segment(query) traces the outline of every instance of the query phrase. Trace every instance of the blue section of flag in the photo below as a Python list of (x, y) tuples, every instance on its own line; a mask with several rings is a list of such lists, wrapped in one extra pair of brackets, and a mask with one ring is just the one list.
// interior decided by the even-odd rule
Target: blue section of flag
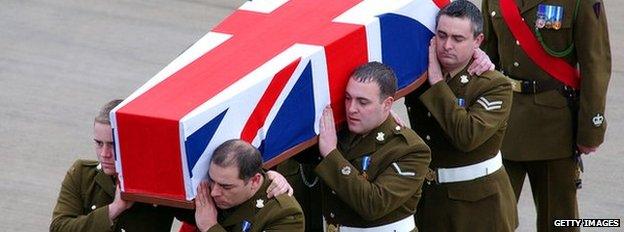
[[(193, 170), (193, 168), (213, 137), (217, 129), (225, 115), (227, 111), (226, 109), (216, 117), (207, 123), (199, 129), (189, 136), (185, 142), (185, 148), (188, 166), (189, 170)], [(193, 173), (189, 172), (191, 177), (193, 177)]]
[(381, 32), (381, 37), (382, 55), (383, 63), (389, 66), (394, 70), (398, 80), (398, 88), (400, 89), (405, 87), (416, 80), (425, 72), (428, 66), (428, 53), (429, 41), (434, 35), (428, 28), (412, 18), (392, 13), (387, 13), (379, 16)]
[(267, 161), (282, 153), (288, 149), (305, 141), (315, 136), (314, 127), (315, 114), (314, 105), (314, 98), (311, 63), (309, 61), (306, 67), (288, 95), (272, 123), (267, 131), (266, 139), (262, 142), (259, 148), (263, 155), (263, 160)]

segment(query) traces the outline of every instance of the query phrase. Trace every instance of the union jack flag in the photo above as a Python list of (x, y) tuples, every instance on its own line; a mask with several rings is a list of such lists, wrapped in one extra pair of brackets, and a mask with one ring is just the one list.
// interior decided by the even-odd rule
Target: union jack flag
[(247, 2), (168, 65), (111, 112), (112, 125), (116, 142), (116, 165), (124, 193), (181, 201), (194, 199), (197, 184), (206, 176), (211, 153), (220, 143), (233, 138), (241, 138), (260, 148), (265, 164), (273, 162), (286, 151), (314, 138), (318, 133), (318, 122), (324, 107), (331, 102), (338, 124), (344, 120), (344, 91), (349, 76), (354, 68), (368, 61), (380, 61), (392, 67), (397, 74), (399, 89), (405, 89), (417, 81), (426, 70), (428, 45), (435, 26), (435, 15), (448, 0), (256, 0)]

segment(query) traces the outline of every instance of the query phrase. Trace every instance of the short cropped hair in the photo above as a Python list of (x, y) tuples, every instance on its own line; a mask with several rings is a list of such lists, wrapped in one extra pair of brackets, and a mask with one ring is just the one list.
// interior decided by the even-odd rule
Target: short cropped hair
[(456, 0), (448, 4), (439, 11), (436, 17), (436, 25), (439, 21), (440, 15), (445, 15), (451, 17), (462, 18), (466, 18), (470, 20), (473, 27), (473, 36), (476, 37), (483, 32), (483, 19), (480, 11), (477, 6), (469, 1), (465, 0)]
[(237, 165), (239, 172), (239, 178), (246, 182), (256, 174), (262, 172), (262, 158), (259, 150), (245, 141), (238, 139), (231, 139), (218, 146), (214, 151), (212, 157), (211, 162), (221, 167), (229, 167), (233, 165)]
[(95, 122), (103, 124), (110, 125), (110, 120), (109, 115), (112, 109), (116, 107), (118, 105), (124, 100), (121, 99), (117, 99), (110, 101), (103, 106), (102, 107), (97, 115), (94, 120)]
[(394, 97), (397, 90), (397, 80), (393, 71), (390, 67), (379, 62), (373, 61), (362, 65), (356, 68), (351, 76), (353, 78), (357, 81), (363, 83), (372, 81), (376, 83), (379, 87), (380, 91), (380, 99), (383, 100), (389, 97)]

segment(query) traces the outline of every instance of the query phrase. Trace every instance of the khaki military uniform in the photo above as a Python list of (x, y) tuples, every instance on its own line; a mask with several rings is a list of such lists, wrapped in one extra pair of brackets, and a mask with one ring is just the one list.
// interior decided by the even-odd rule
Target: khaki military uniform
[(486, 170), (474, 178), (454, 181), (439, 181), (440, 169), (464, 167), (495, 159), (498, 154), (506, 127), (512, 100), (511, 83), (498, 72), (489, 71), (480, 76), (473, 76), (467, 73), (466, 68), (453, 77), (446, 76), (447, 82), (441, 81), (432, 86), (424, 86), (406, 97), (406, 104), (412, 128), (423, 137), (432, 150), (431, 172), (423, 189), (423, 197), (417, 213), (417, 224), (422, 231), (512, 231), (518, 226), (516, 207), (516, 203), (509, 180), (498, 156), (499, 169), (490, 172)]
[(64, 178), (54, 211), (50, 231), (68, 232), (75, 231), (95, 232), (102, 231), (170, 231), (174, 215), (179, 213), (176, 209), (148, 204), (136, 203), (117, 217), (111, 225), (108, 215), (108, 206), (114, 199), (116, 186), (111, 177), (98, 168), (98, 161), (78, 160), (71, 167)]
[(276, 171), (283, 175), (294, 190), (293, 195), (301, 206), (305, 217), (305, 231), (323, 231), (323, 224), (321, 208), (321, 195), (320, 179), (314, 172), (314, 168), (321, 160), (317, 146), (313, 146), (292, 157), (276, 166)]
[[(327, 155), (314, 170), (322, 181), (322, 198), (323, 214), (325, 219), (331, 228), (337, 225), (343, 226), (365, 228), (380, 226), (395, 222), (412, 216), (415, 212), (421, 193), (421, 188), (430, 160), (430, 150), (416, 133), (410, 129), (399, 127), (390, 116), (386, 121), (363, 137), (349, 132), (345, 129), (338, 136), (338, 147)], [(362, 161), (366, 155), (370, 157), (370, 164), (367, 170), (363, 170)]]
[[(563, 18), (561, 28), (557, 30), (543, 28), (539, 31), (547, 48), (557, 51), (561, 51), (574, 44), (572, 52), (562, 58), (574, 67), (579, 67), (581, 79), (580, 96), (578, 101), (569, 101), (561, 94), (563, 85), (550, 76), (529, 58), (509, 30), (504, 20), (497, 0), (484, 0), (483, 5), (485, 42), (482, 47), (488, 54), (492, 60), (505, 74), (514, 79), (538, 82), (541, 86), (555, 86), (532, 93), (514, 93), (513, 105), (509, 121), (509, 126), (502, 147), (505, 164), (517, 197), (519, 197), (525, 177), (528, 173), (537, 207), (539, 231), (550, 231), (553, 217), (570, 219), (578, 217), (576, 194), (577, 167), (572, 157), (575, 144), (592, 147), (599, 146), (603, 141), (607, 123), (604, 116), (606, 92), (611, 72), (611, 58), (605, 10), (601, 0), (578, 0), (578, 13), (574, 13), (577, 6), (577, 0), (516, 0), (522, 17), (530, 29), (534, 29), (539, 4), (563, 6)], [(571, 110), (570, 103), (579, 104), (578, 117)], [(579, 132), (574, 136), (574, 126)]]
[[(304, 217), (302, 209), (294, 198), (286, 194), (282, 194), (269, 199), (267, 197), (266, 191), (270, 183), (265, 175), (264, 182), (255, 195), (245, 202), (232, 208), (224, 210), (219, 210), (218, 215), (218, 224), (210, 228), (208, 232), (229, 231), (244, 231), (249, 232), (272, 231), (304, 231)], [(249, 223), (247, 230), (243, 230), (243, 220)]]

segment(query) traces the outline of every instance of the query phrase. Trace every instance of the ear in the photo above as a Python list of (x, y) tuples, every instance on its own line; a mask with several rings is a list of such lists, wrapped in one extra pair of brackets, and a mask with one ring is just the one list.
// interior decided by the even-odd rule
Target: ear
[(249, 179), (251, 184), (252, 189), (258, 189), (262, 184), (262, 175), (259, 173), (257, 173)]
[(382, 103), (384, 111), (388, 111), (388, 113), (391, 109), (394, 101), (394, 98), (392, 97), (387, 97)]
[(474, 44), (474, 49), (475, 49), (479, 48), (481, 44), (484, 40), (484, 35), (485, 34), (481, 33), (477, 36), (476, 36)]

